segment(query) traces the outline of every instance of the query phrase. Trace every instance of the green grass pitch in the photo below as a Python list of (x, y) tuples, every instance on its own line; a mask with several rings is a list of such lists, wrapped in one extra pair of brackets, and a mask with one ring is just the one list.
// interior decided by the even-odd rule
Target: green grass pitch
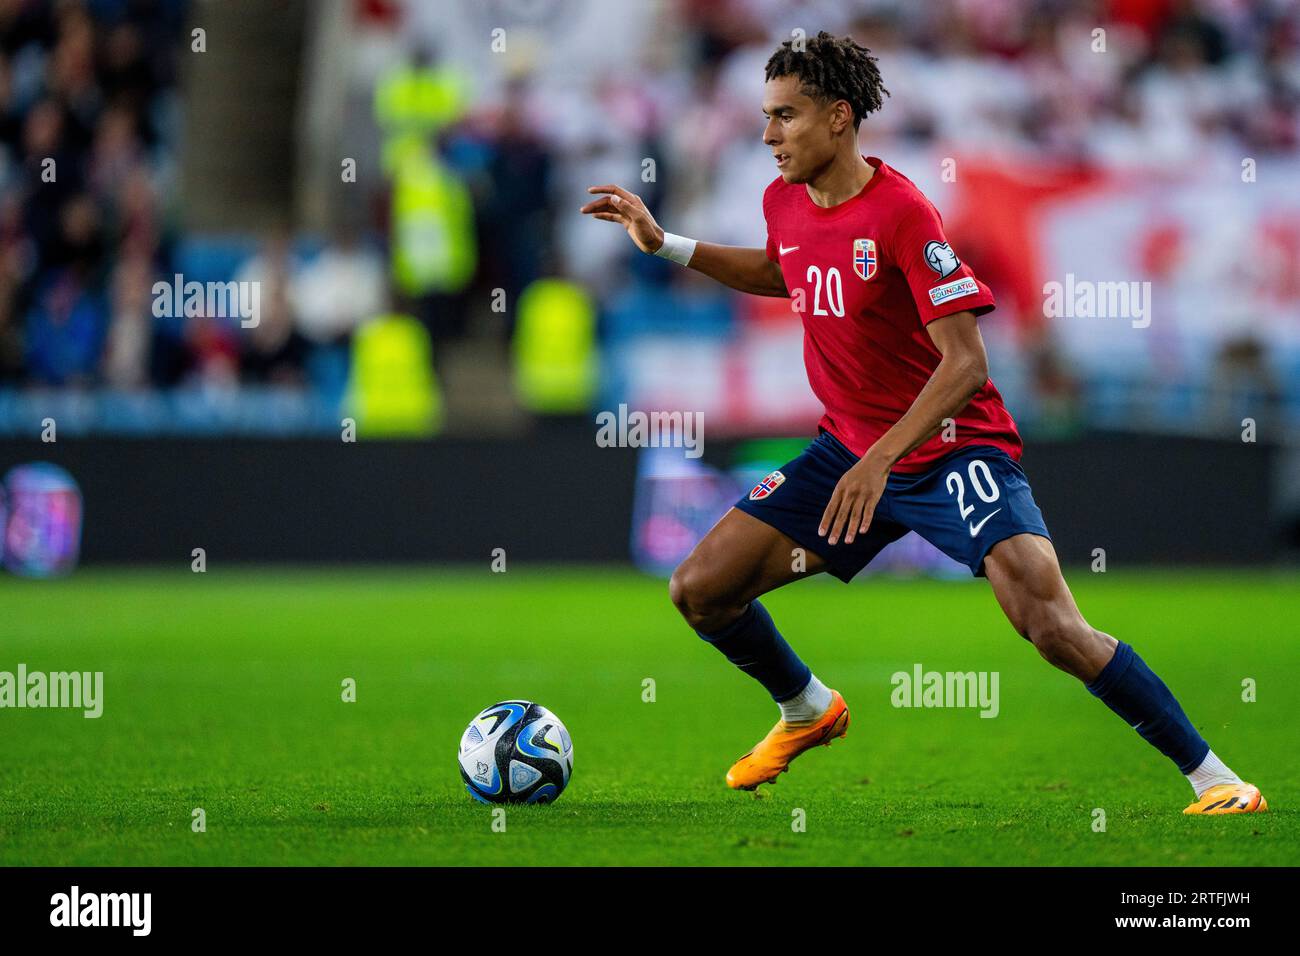
[[(780, 627), (818, 674), (845, 694), (853, 715), (848, 738), (807, 754), (759, 797), (726, 789), (724, 772), (776, 719), (771, 700), (682, 624), (667, 599), (666, 582), (626, 570), (516, 566), (495, 575), (483, 569), (251, 569), (83, 571), (61, 582), (0, 581), (0, 670), (103, 670), (105, 713), (96, 721), (67, 710), (0, 710), (0, 863), (8, 865), (270, 865), (373, 864), (1294, 865), (1300, 862), (1298, 751), (1300, 577), (1281, 571), (1068, 573), (1080, 606), (1093, 625), (1130, 642), (1172, 688), (1197, 726), (1227, 763), (1266, 792), (1269, 813), (1212, 819), (1182, 816), (1192, 792), (1175, 768), (1071, 678), (1047, 665), (1007, 624), (984, 581), (805, 581), (764, 599)], [(470, 801), (456, 772), (455, 747), (466, 722), (480, 709), (505, 697), (537, 699), (564, 719), (575, 740), (575, 775), (566, 793), (552, 806), (508, 808), (504, 832), (494, 832), (491, 809)], [(937, 671), (998, 671), (1001, 713), (983, 720), (975, 710), (893, 708), (889, 676), (917, 665)], [(206, 833), (191, 831), (192, 809), (206, 811)], [(341, 684), (356, 679), (357, 702), (342, 702)], [(1258, 701), (1241, 700), (1246, 678), (1256, 681)], [(644, 679), (654, 679), (654, 702), (643, 701)], [(1097, 808), (1105, 813), (1105, 832), (1093, 832)]]

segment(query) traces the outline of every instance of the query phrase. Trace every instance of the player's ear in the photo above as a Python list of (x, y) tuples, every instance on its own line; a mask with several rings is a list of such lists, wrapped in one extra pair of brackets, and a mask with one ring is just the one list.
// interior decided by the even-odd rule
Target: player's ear
[(853, 113), (851, 105), (845, 100), (840, 99), (833, 104), (832, 123), (832, 132), (837, 135), (852, 125)]

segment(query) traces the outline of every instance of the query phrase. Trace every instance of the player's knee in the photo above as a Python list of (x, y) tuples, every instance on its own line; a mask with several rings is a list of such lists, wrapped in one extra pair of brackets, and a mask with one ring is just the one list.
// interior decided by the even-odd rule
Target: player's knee
[(679, 565), (670, 578), (669, 587), (670, 599), (687, 623), (696, 630), (707, 632), (717, 627), (727, 616), (729, 603), (708, 571), (697, 564), (688, 560)]
[(1026, 635), (1043, 659), (1054, 666), (1061, 667), (1073, 660), (1076, 655), (1077, 618), (1052, 610), (1045, 610), (1034, 615), (1026, 628)]
[(700, 622), (708, 616), (709, 606), (708, 592), (706, 576), (690, 560), (681, 564), (674, 570), (669, 583), (669, 592), (671, 601), (688, 624), (697, 628)]
[(674, 569), (669, 581), (669, 598), (678, 611), (684, 613), (683, 609), (687, 600), (687, 574), (684, 563)]

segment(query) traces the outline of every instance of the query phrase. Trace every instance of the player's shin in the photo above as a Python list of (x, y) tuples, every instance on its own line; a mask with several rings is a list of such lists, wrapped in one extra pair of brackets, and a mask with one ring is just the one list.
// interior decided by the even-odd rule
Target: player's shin
[(1209, 745), (1194, 728), (1168, 687), (1150, 669), (1130, 645), (1120, 641), (1111, 660), (1087, 689), (1130, 725), (1146, 740), (1177, 764), (1182, 773), (1189, 774), (1201, 764), (1209, 751)]
[(812, 677), (809, 667), (799, 658), (777, 630), (768, 612), (758, 601), (754, 599), (736, 621), (715, 633), (696, 632), (701, 638), (715, 647), (734, 665), (761, 683), (778, 703), (796, 698), (807, 688)]

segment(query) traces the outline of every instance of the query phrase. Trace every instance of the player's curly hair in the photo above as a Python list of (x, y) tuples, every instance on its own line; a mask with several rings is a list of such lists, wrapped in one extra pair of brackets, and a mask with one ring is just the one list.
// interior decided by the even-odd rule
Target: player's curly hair
[(849, 103), (853, 111), (853, 124), (856, 132), (863, 117), (881, 108), (884, 97), (890, 93), (883, 85), (876, 59), (869, 50), (849, 37), (836, 37), (825, 31), (820, 31), (816, 37), (803, 41), (804, 50), (795, 50), (795, 40), (785, 40), (769, 59), (765, 73), (766, 80), (789, 75), (798, 77), (804, 94), (824, 104), (842, 99)]

